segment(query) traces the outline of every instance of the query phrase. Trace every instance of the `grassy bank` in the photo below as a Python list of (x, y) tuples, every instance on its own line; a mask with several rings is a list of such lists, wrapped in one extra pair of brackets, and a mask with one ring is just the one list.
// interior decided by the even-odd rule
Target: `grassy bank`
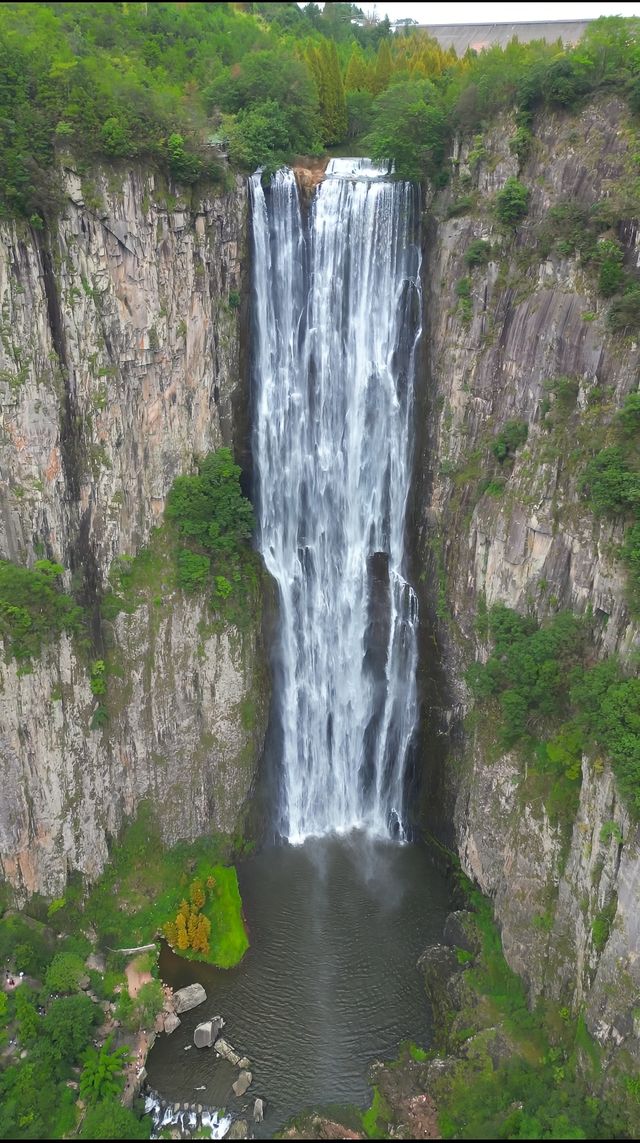
[(166, 922), (173, 920), (194, 879), (213, 879), (216, 891), (209, 894), (203, 911), (211, 923), (210, 952), (206, 958), (186, 949), (190, 957), (226, 968), (238, 963), (249, 945), (242, 915), (242, 906), (235, 868), (227, 864), (231, 856), (242, 844), (238, 839), (213, 835), (169, 848), (163, 845), (158, 826), (148, 804), (143, 803), (135, 820), (126, 829), (112, 853), (110, 862), (100, 879), (85, 898), (81, 885), (72, 879), (63, 898), (49, 906), (36, 902), (57, 931), (76, 935), (92, 927), (97, 935), (97, 943), (104, 950), (136, 947), (154, 941)]

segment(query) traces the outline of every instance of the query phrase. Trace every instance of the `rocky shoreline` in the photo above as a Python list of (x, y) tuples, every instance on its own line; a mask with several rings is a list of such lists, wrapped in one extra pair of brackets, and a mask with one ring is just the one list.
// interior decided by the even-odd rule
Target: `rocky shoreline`
[[(137, 1070), (131, 1100), (141, 1092), (144, 1096), (146, 1113), (152, 1116), (155, 1130), (170, 1128), (176, 1132), (174, 1138), (189, 1138), (196, 1129), (207, 1128), (211, 1133), (211, 1138), (235, 1140), (251, 1138), (249, 1118), (235, 1117), (220, 1110), (197, 1103), (166, 1101), (160, 1094), (146, 1084), (146, 1058), (157, 1034), (171, 1035), (181, 1023), (180, 1015), (197, 1007), (208, 999), (202, 984), (194, 983), (176, 991), (164, 985), (165, 1004), (158, 1017), (145, 1054), (142, 1067)], [(201, 1050), (212, 1048), (218, 1057), (226, 1060), (238, 1069), (238, 1076), (231, 1086), (234, 1094), (239, 1100), (246, 1095), (253, 1081), (249, 1058), (239, 1053), (221, 1034), (226, 1021), (220, 1016), (215, 1016), (195, 1026), (192, 1045)], [(253, 1100), (252, 1119), (256, 1124), (263, 1121), (267, 1100), (258, 1096)]]

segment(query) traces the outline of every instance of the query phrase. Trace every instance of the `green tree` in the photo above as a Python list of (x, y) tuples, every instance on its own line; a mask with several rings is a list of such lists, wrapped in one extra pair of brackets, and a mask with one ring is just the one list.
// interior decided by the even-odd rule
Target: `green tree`
[(360, 138), (371, 129), (373, 117), (373, 97), (367, 90), (350, 90), (346, 94), (347, 119), (348, 123), (347, 134), (350, 139)]
[(141, 986), (135, 1001), (138, 1024), (141, 1028), (152, 1026), (157, 1016), (162, 1010), (164, 1002), (164, 995), (161, 982), (157, 980), (151, 980)]
[(290, 136), (285, 116), (279, 104), (272, 100), (266, 100), (259, 106), (252, 106), (224, 119), (224, 127), (230, 159), (240, 167), (250, 171), (262, 166), (267, 172), (271, 172), (284, 162), (291, 149)]
[(112, 1040), (110, 1036), (100, 1049), (89, 1047), (84, 1054), (79, 1086), (80, 1096), (89, 1103), (95, 1104), (118, 1096), (124, 1086), (124, 1070), (130, 1059), (129, 1049), (123, 1047), (112, 1050)]
[(497, 436), (492, 447), (492, 452), (501, 465), (508, 460), (512, 460), (518, 448), (528, 439), (528, 426), (525, 422), (517, 421), (508, 421)]
[(46, 973), (45, 984), (50, 993), (57, 992), (74, 992), (78, 990), (80, 978), (86, 973), (84, 962), (77, 954), (66, 952), (60, 952), (54, 957)]
[(47, 560), (37, 560), (33, 568), (22, 567), (5, 560), (0, 560), (0, 634), (10, 654), (21, 662), (39, 654), (44, 643), (64, 632), (81, 633), (84, 623), (84, 612), (71, 598), (60, 590), (58, 581), (64, 570), (60, 565)]
[(210, 573), (210, 557), (195, 553), (183, 548), (178, 554), (178, 585), (187, 591), (195, 591), (202, 588), (208, 581)]
[(105, 1140), (126, 1140), (149, 1139), (153, 1120), (148, 1116), (138, 1119), (132, 1110), (124, 1107), (115, 1099), (107, 1099), (88, 1106), (79, 1134), (79, 1138), (90, 1140), (96, 1139)]
[(42, 1034), (52, 1045), (62, 1066), (74, 1064), (88, 1043), (92, 1027), (102, 1013), (84, 993), (71, 996), (62, 997), (54, 1001), (41, 1022)]
[[(271, 153), (281, 156), (298, 152), (312, 152), (317, 148), (319, 135), (318, 98), (312, 77), (304, 60), (295, 59), (284, 47), (271, 50), (255, 52), (247, 56), (240, 65), (224, 70), (208, 87), (206, 95), (209, 106), (237, 116), (238, 130), (255, 133), (263, 115), (278, 130)], [(232, 130), (232, 121), (227, 121), (226, 132)], [(232, 132), (237, 148), (237, 132)], [(260, 135), (264, 143), (267, 136)]]
[(442, 166), (448, 134), (446, 116), (437, 101), (436, 91), (431, 81), (406, 81), (391, 85), (376, 101), (374, 107), (373, 127), (367, 141), (373, 159), (379, 163), (393, 162), (398, 177), (415, 180), (437, 175)]
[(35, 993), (28, 985), (23, 984), (14, 992), (16, 1018), (18, 1026), (18, 1037), (21, 1043), (28, 1046), (36, 1041), (40, 1028), (40, 1018), (37, 1011)]

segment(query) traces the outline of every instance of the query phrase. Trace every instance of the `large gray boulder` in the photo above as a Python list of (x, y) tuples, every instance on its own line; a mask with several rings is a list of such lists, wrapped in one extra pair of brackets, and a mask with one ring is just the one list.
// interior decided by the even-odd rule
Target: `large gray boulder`
[(224, 1137), (224, 1139), (231, 1140), (243, 1140), (248, 1138), (248, 1122), (242, 1118), (233, 1122), (229, 1130)]
[(253, 1117), (255, 1122), (262, 1122), (264, 1118), (265, 1102), (262, 1098), (256, 1098), (254, 1105), (253, 1113)]
[(245, 1094), (252, 1082), (252, 1073), (244, 1070), (240, 1072), (237, 1080), (232, 1085), (232, 1089), (237, 1097), (241, 1097)]
[(183, 1013), (192, 1009), (204, 1002), (207, 998), (206, 992), (202, 985), (198, 983), (194, 983), (181, 989), (174, 993), (173, 1000), (174, 1011), (178, 1014)]
[(218, 1016), (197, 1026), (194, 1031), (194, 1043), (197, 1048), (210, 1048), (215, 1042), (224, 1024), (224, 1020)]

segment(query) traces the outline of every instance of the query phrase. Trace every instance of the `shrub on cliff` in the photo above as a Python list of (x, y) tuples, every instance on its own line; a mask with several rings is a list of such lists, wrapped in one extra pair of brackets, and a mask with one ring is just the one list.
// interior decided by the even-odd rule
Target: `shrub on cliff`
[(222, 448), (209, 454), (199, 462), (197, 475), (177, 477), (168, 496), (166, 516), (175, 523), (182, 536), (196, 539), (208, 552), (233, 554), (250, 538), (253, 526), (253, 510), (249, 501), (243, 496), (239, 481), (241, 470), (234, 462), (230, 448)]
[(508, 226), (514, 226), (524, 218), (528, 211), (530, 193), (527, 187), (512, 177), (506, 180), (504, 187), (496, 197), (496, 213), (499, 221)]
[(518, 448), (528, 439), (528, 425), (521, 421), (507, 421), (497, 436), (492, 446), (492, 453), (501, 465), (508, 461), (512, 461)]
[(483, 239), (473, 239), (470, 243), (465, 253), (465, 261), (470, 268), (485, 266), (490, 259), (492, 251), (491, 244)]
[(64, 570), (59, 564), (46, 560), (37, 560), (33, 568), (22, 567), (5, 560), (0, 560), (0, 638), (4, 640), (7, 653), (22, 663), (39, 654), (44, 643), (64, 633), (79, 634), (84, 628), (84, 611), (66, 594), (61, 591), (58, 581)]
[(596, 513), (618, 515), (640, 508), (640, 474), (631, 468), (623, 450), (617, 446), (611, 446), (600, 451), (588, 464), (582, 482), (582, 488), (587, 491), (591, 505)]
[[(489, 611), (489, 630), (494, 650), (485, 664), (473, 663), (466, 677), (478, 699), (497, 698), (500, 710), (499, 743), (505, 750), (522, 741), (536, 744), (537, 768), (570, 784), (579, 779), (582, 754), (603, 752), (611, 761), (621, 791), (631, 811), (640, 815), (640, 679), (627, 677), (615, 656), (593, 666), (587, 665), (591, 653), (584, 621), (569, 612), (560, 613), (540, 627), (533, 618), (522, 616), (499, 603)], [(567, 799), (567, 789), (554, 795)]]

